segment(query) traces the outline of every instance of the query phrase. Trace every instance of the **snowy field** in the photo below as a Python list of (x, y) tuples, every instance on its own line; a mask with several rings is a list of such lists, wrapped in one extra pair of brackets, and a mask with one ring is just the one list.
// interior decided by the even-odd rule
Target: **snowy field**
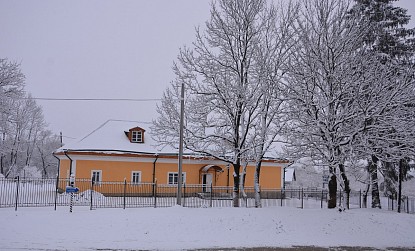
[(185, 208), (176, 206), (169, 208), (103, 209), (89, 211), (89, 207), (74, 207), (72, 214), (67, 207), (59, 207), (55, 212), (52, 207), (42, 208), (21, 208), (17, 211), (11, 208), (0, 208), (0, 250), (149, 250), (175, 250), (209, 248), (273, 247), (310, 246), (328, 247), (349, 246), (357, 246), (384, 249), (391, 247), (400, 247), (404, 249), (415, 248), (415, 215), (372, 209), (354, 209), (343, 211), (323, 209), (302, 209), (286, 207), (252, 208)]

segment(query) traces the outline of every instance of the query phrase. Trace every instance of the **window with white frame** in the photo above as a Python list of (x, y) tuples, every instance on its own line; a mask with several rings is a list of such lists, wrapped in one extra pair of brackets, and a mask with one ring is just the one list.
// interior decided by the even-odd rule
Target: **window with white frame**
[(137, 184), (141, 183), (141, 172), (139, 171), (132, 171), (131, 182), (133, 184)]
[[(169, 185), (173, 185), (178, 184), (178, 173), (176, 172), (169, 172), (168, 175), (168, 183)], [(186, 181), (186, 174), (184, 171), (182, 174), (182, 183), (185, 183)]]
[(141, 143), (143, 142), (142, 131), (131, 131), (131, 142), (137, 143)]
[(91, 178), (93, 183), (96, 184), (100, 184), (100, 183), (102, 180), (102, 171), (100, 170), (92, 170), (91, 173)]

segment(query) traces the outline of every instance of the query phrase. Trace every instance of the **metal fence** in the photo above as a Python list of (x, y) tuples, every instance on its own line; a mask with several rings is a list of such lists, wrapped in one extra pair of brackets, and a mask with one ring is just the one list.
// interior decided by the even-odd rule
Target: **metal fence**
[[(75, 193), (67, 193), (66, 190), (70, 179), (22, 179), (18, 177), (14, 179), (0, 179), (0, 207), (15, 207), (15, 211), (19, 207), (44, 207), (71, 206), (87, 206), (91, 209), (102, 208), (124, 208), (151, 207), (168, 207), (176, 205), (177, 185), (170, 185), (151, 183), (107, 182), (92, 182), (88, 179), (76, 179), (74, 185), (80, 190)], [(320, 188), (304, 188), (300, 189), (262, 189), (260, 195), (262, 207), (273, 207), (278, 206), (304, 208), (327, 208), (328, 191)], [(184, 184), (182, 188), (182, 195), (181, 204), (185, 207), (233, 207), (232, 195), (233, 187), (218, 187), (195, 184)], [(338, 191), (338, 207), (362, 208), (362, 193), (358, 191), (352, 191), (349, 196), (349, 204), (346, 205), (345, 195), (342, 191)], [(255, 195), (253, 187), (246, 187), (239, 193), (239, 207), (255, 207)], [(415, 213), (415, 198), (405, 197), (401, 205), (401, 212)], [(397, 201), (386, 197), (382, 199), (387, 202), (388, 210), (397, 210)]]
[[(404, 212), (414, 214), (415, 212), (415, 197), (407, 196), (403, 196), (401, 201), (401, 205), (400, 212)], [(397, 211), (398, 211), (398, 199), (393, 197), (387, 197), (387, 202), (388, 210)]]

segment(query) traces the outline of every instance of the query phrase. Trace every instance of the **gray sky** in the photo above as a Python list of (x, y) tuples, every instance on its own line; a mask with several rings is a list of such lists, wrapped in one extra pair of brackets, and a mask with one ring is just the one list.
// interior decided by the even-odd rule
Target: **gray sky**
[[(22, 72), (26, 75), (26, 89), (33, 97), (44, 98), (86, 98), (159, 99), (165, 89), (175, 77), (171, 69), (180, 47), (190, 44), (195, 38), (195, 26), (203, 25), (209, 17), (210, 0), (98, 0), (90, 1), (76, 0), (68, 1), (46, 0), (33, 1), (13, 0), (0, 0), (0, 57), (21, 63)], [(50, 129), (56, 133), (62, 131), (65, 137), (78, 138), (83, 137), (108, 119), (150, 121), (156, 117), (156, 101), (142, 102), (110, 101), (103, 102), (81, 101), (39, 101)], [(397, 4), (407, 9), (415, 19), (415, 0), (400, 0)], [(415, 23), (412, 19), (410, 27), (415, 27)], [(70, 142), (70, 138), (65, 138), (64, 142)]]
[[(26, 77), (26, 90), (35, 97), (72, 98), (161, 98), (163, 92), (174, 78), (171, 68), (181, 46), (191, 43), (195, 36), (195, 26), (202, 25), (209, 17), (210, 1), (179, 0), (171, 1), (154, 0), (108, 1), (57, 1), (53, 0), (29, 1), (0, 0), (0, 57), (6, 57), (10, 60), (21, 62), (21, 68)], [(108, 119), (151, 121), (155, 116), (156, 101), (142, 102), (109, 101), (105, 102), (73, 101), (38, 101), (43, 108), (46, 121), (54, 132), (62, 131), (65, 136), (77, 138), (84, 136)]]

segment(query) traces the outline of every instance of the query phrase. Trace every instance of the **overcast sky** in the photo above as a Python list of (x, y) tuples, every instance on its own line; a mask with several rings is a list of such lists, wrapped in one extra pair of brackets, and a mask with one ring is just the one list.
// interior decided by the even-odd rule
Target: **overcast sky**
[[(209, 18), (210, 0), (123, 0), (119, 1), (99, 0), (90, 1), (78, 0), (67, 1), (47, 0), (32, 1), (0, 0), (0, 58), (7, 58), (12, 61), (20, 62), (22, 71), (26, 76), (26, 90), (38, 98), (81, 98), (160, 99), (163, 92), (174, 78), (171, 68), (180, 48), (191, 43), (195, 37), (195, 27), (201, 25)], [(150, 121), (156, 117), (156, 101), (140, 102), (114, 101), (39, 101), (50, 129), (56, 133), (63, 132), (65, 142), (70, 142), (70, 138), (81, 138), (109, 119)], [(415, 0), (400, 0), (398, 4), (407, 9), (415, 19)], [(415, 23), (412, 19), (410, 27), (415, 27)]]

